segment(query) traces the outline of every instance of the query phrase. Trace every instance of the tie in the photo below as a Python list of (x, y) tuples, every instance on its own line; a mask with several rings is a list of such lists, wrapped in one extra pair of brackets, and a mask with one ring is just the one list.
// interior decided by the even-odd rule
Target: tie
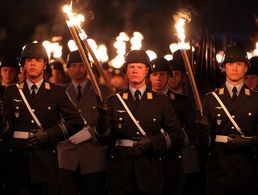
[(79, 102), (81, 98), (81, 87), (82, 86), (78, 85), (77, 90), (78, 90), (77, 95), (77, 102)]
[(136, 105), (140, 102), (141, 92), (138, 90), (136, 90), (134, 96), (135, 103)]
[(32, 99), (34, 99), (36, 95), (36, 93), (37, 87), (34, 83), (31, 88), (31, 95)]
[(235, 87), (234, 86), (232, 90), (233, 96), (232, 97), (232, 101), (235, 102), (237, 98), (237, 88)]

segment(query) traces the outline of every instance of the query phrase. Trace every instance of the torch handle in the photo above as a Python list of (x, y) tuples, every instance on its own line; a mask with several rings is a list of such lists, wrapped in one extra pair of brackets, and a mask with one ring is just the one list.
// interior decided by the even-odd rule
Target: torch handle
[(78, 48), (79, 53), (82, 59), (84, 65), (90, 77), (95, 93), (101, 98), (102, 102), (103, 100), (100, 89), (97, 82), (87, 57), (85, 53), (81, 42), (78, 34), (76, 28), (72, 25), (68, 25), (68, 27), (73, 38)]
[(188, 78), (189, 76), (190, 83), (193, 93), (195, 99), (196, 107), (197, 105), (197, 110), (200, 111), (200, 115), (203, 116), (203, 109), (201, 100), (199, 94), (194, 77), (190, 63), (186, 52), (184, 49), (181, 49), (181, 53), (183, 58), (187, 73), (188, 73)]
[(114, 91), (110, 83), (110, 82), (106, 76), (104, 72), (103, 68), (101, 64), (97, 58), (94, 52), (91, 48), (87, 40), (88, 39), (84, 39), (83, 42), (86, 48), (92, 57), (99, 72), (102, 76), (106, 84), (108, 89), (111, 94), (114, 94)]

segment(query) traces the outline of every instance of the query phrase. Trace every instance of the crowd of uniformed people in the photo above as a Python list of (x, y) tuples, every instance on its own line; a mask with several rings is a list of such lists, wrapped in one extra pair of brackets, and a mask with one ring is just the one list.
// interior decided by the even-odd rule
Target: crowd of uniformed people
[(0, 195), (115, 195), (216, 195), (258, 195), (258, 94), (257, 90), (258, 78), (258, 56), (248, 60), (245, 50), (238, 47), (230, 47), (225, 52), (224, 58), (219, 67), (226, 80), (219, 88), (207, 93), (203, 99), (203, 114), (197, 109), (182, 56), (179, 50), (174, 53), (171, 62), (159, 57), (151, 61), (143, 50), (131, 50), (125, 57), (125, 62), (120, 69), (113, 68), (107, 63), (103, 64), (105, 75), (110, 82), (115, 93), (111, 94), (105, 84), (103, 77), (92, 67), (98, 82), (102, 96), (96, 95), (92, 84), (78, 51), (69, 52), (66, 63), (50, 60), (43, 46), (38, 43), (29, 43), (23, 49), (18, 59), (11, 56), (2, 57), (0, 63), (1, 84), (0, 89), (0, 156)]

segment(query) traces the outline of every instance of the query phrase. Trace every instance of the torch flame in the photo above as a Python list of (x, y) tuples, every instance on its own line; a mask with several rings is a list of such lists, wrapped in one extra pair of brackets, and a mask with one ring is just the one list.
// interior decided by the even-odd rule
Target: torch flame
[(143, 35), (139, 32), (135, 32), (134, 31), (133, 36), (130, 40), (131, 44), (131, 50), (137, 50), (141, 49), (142, 45), (142, 40), (144, 39)]

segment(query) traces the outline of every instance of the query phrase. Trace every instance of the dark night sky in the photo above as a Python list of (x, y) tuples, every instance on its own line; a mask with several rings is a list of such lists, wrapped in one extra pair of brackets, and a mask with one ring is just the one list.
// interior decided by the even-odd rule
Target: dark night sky
[[(251, 49), (258, 38), (257, 26), (255, 22), (255, 16), (258, 16), (258, 1), (252, 0), (240, 0), (236, 1), (230, 0), (190, 0), (186, 1), (178, 0), (76, 0), (78, 10), (86, 16), (88, 22), (85, 24), (84, 28), (89, 36), (93, 38), (99, 43), (104, 43), (113, 50), (112, 42), (119, 32), (124, 31), (131, 33), (134, 31), (140, 31), (145, 36), (143, 49), (152, 49), (162, 54), (168, 52), (168, 46), (173, 40), (172, 35), (173, 13), (179, 8), (184, 7), (189, 8), (192, 12), (192, 20), (188, 27), (188, 33), (195, 39), (200, 39), (201, 31), (204, 27), (209, 29), (216, 36), (216, 43), (218, 47), (222, 47), (222, 37), (226, 37), (227, 43), (232, 42), (239, 44)], [(61, 9), (65, 2), (64, 0), (0, 0), (0, 6), (1, 10), (0, 14), (1, 18), (0, 23), (0, 56), (7, 54), (19, 55), (21, 48), (23, 45), (36, 39), (40, 41), (51, 38), (54, 35), (62, 35), (65, 42), (71, 37), (65, 23), (64, 17)]]

